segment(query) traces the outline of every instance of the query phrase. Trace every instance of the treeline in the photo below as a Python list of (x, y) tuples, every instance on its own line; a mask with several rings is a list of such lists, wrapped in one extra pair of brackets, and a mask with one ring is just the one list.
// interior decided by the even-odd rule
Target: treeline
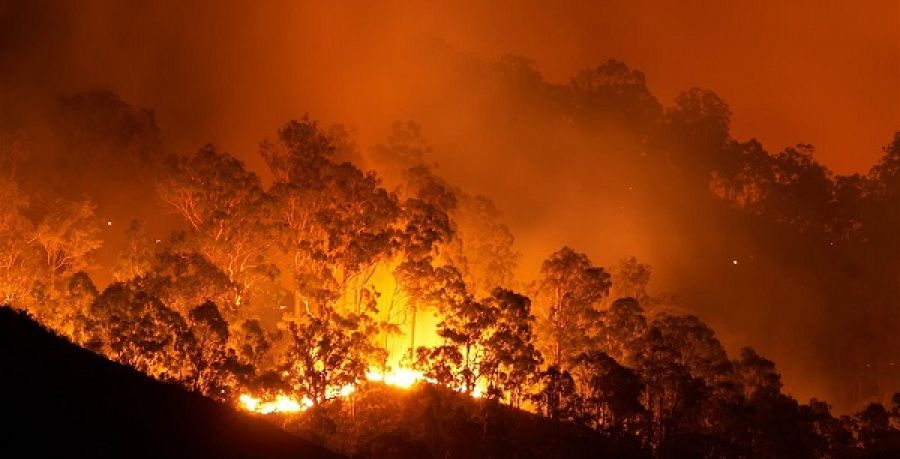
[[(528, 184), (515, 189), (525, 195), (532, 189), (555, 196), (549, 203), (530, 197), (543, 206), (540, 211), (566, 222), (583, 222), (606, 240), (599, 248), (634, 242), (608, 228), (626, 228), (665, 260), (667, 273), (676, 268), (682, 280), (698, 285), (690, 307), (712, 318), (743, 325), (732, 330), (772, 342), (766, 350), (791, 367), (791, 383), (813, 393), (827, 393), (842, 410), (860, 409), (869, 400), (887, 401), (900, 382), (900, 339), (895, 331), (900, 321), (900, 296), (897, 289), (900, 253), (900, 140), (886, 132), (884, 152), (868, 170), (857, 174), (837, 175), (816, 160), (813, 146), (802, 144), (786, 148), (734, 137), (730, 131), (731, 110), (714, 91), (694, 88), (679, 94), (671, 105), (663, 105), (649, 89), (644, 74), (616, 60), (583, 70), (564, 83), (548, 82), (527, 59), (512, 57), (494, 61), (458, 57), (455, 69), (473, 83), (465, 88), (479, 103), (465, 113), (479, 121), (479, 129), (467, 129), (471, 138), (458, 144), (474, 144), (491, 152), (492, 166), (521, 173)], [(738, 275), (723, 275), (721, 261), (739, 260)], [(569, 215), (571, 207), (594, 212), (581, 217)], [(457, 109), (453, 96), (436, 100)], [(835, 153), (854, 158), (864, 152), (844, 151)], [(590, 232), (569, 230), (584, 241)], [(518, 222), (527, 221), (527, 212), (518, 214)], [(452, 52), (439, 57), (453, 62)], [(466, 131), (468, 125), (458, 122), (454, 126)], [(687, 285), (678, 293), (690, 295)]]
[[(773, 363), (749, 349), (729, 358), (713, 331), (695, 316), (673, 314), (665, 299), (648, 292), (650, 268), (630, 258), (610, 271), (594, 264), (585, 254), (566, 247), (548, 256), (532, 283), (515, 282), (513, 237), (492, 202), (449, 185), (427, 164), (428, 149), (414, 125), (399, 125), (387, 141), (364, 156), (341, 127), (325, 129), (307, 118), (290, 121), (258, 151), (267, 168), (265, 181), (236, 158), (209, 145), (190, 156), (167, 155), (151, 112), (134, 109), (107, 92), (95, 92), (63, 99), (50, 132), (6, 129), (2, 137), (4, 179), (0, 187), (0, 301), (25, 310), (75, 342), (162, 380), (174, 381), (214, 398), (233, 402), (239, 393), (304, 397), (324, 411), (350, 384), (365, 392), (367, 370), (403, 365), (452, 390), (536, 412), (548, 419), (628, 439), (659, 456), (844, 457), (888, 450), (897, 446), (900, 396), (888, 405), (873, 404), (857, 415), (834, 418), (823, 401), (803, 405), (781, 392), (781, 381)], [(880, 222), (874, 209), (869, 223), (815, 229), (805, 204), (791, 207), (791, 196), (808, 198), (808, 183), (838, 184), (801, 151), (775, 157), (747, 155), (727, 135), (727, 108), (710, 92), (689, 91), (672, 110), (624, 111), (624, 116), (659, 116), (660, 126), (645, 126), (649, 139), (669, 139), (694, 152), (718, 152), (713, 182), (698, 181), (735, 204), (817, 234), (896, 237), (870, 228)], [(117, 254), (99, 269), (91, 267), (91, 256), (103, 248), (106, 217), (131, 203), (154, 200), (179, 218), (178, 229), (156, 238), (147, 223), (131, 222)], [(643, 86), (642, 78), (613, 62), (573, 82), (585, 111)], [(858, 206), (889, 205), (898, 175), (891, 175), (900, 151), (895, 144), (869, 177), (855, 179)], [(436, 315), (438, 344), (425, 346), (416, 340), (417, 322), (426, 314)], [(387, 342), (409, 342), (401, 361), (391, 359)], [(100, 292), (87, 272), (108, 274), (112, 281)], [(637, 97), (634, 101), (655, 105), (655, 98)], [(835, 187), (820, 196), (834, 202)], [(359, 164), (372, 164), (380, 173), (363, 170)]]

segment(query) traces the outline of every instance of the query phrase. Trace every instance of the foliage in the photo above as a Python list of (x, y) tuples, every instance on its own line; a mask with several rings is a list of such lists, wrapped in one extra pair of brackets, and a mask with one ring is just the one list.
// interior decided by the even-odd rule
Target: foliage
[[(273, 179), (270, 185), (236, 158), (209, 145), (190, 156), (170, 156), (161, 168), (159, 134), (152, 114), (129, 106), (110, 93), (96, 92), (62, 99), (56, 140), (75, 153), (53, 167), (70, 166), (80, 174), (64, 200), (39, 181), (49, 157), (23, 143), (2, 146), (0, 169), (0, 302), (27, 309), (64, 336), (159, 379), (175, 381), (213, 398), (231, 402), (242, 390), (310, 399), (314, 407), (297, 422), (351, 454), (439, 456), (489, 453), (500, 458), (517, 441), (547, 452), (503, 423), (511, 420), (551, 439), (558, 451), (568, 451), (565, 440), (591, 454), (622, 441), (633, 451), (664, 457), (852, 457), (864, 453), (885, 454), (897, 446), (900, 426), (900, 395), (888, 407), (874, 402), (856, 415), (836, 418), (824, 402), (801, 404), (783, 392), (775, 363), (748, 347), (732, 360), (710, 327), (696, 316), (663, 311), (649, 285), (651, 268), (632, 256), (607, 271), (573, 248), (565, 247), (547, 257), (526, 296), (510, 291), (518, 258), (512, 232), (491, 200), (464, 192), (438, 175), (418, 125), (403, 124), (368, 157), (381, 175), (344, 160), (363, 158), (342, 128), (323, 128), (307, 117), (287, 123), (258, 151)], [(615, 60), (584, 71), (546, 97), (579, 129), (626, 128), (642, 145), (664, 151), (648, 176), (671, 174), (690, 199), (704, 197), (700, 209), (738, 212), (740, 222), (801, 237), (805, 247), (836, 248), (822, 265), (829, 308), (838, 300), (854, 305), (891, 333), (897, 317), (896, 285), (900, 264), (892, 255), (900, 249), (900, 135), (896, 135), (880, 161), (865, 175), (836, 176), (815, 160), (813, 147), (801, 144), (770, 155), (757, 141), (737, 142), (729, 136), (730, 109), (713, 91), (694, 88), (678, 96), (673, 107), (663, 108), (647, 89), (644, 75)], [(128, 229), (112, 273), (115, 281), (99, 293), (90, 275), (92, 258), (106, 240), (97, 213), (113, 201), (109, 183), (90, 182), (106, 166), (127, 178), (137, 167), (152, 170), (160, 198), (180, 219), (181, 228), (158, 240), (137, 220)], [(409, 361), (434, 384), (419, 384), (415, 398), (400, 399), (383, 386), (364, 382), (370, 366), (386, 366), (387, 351), (375, 343), (379, 332), (399, 333), (409, 325)], [(891, 354), (863, 338), (862, 319), (845, 315), (848, 339), (883, 370)], [(497, 66), (520, 92), (543, 82), (530, 63), (510, 57)], [(383, 271), (405, 302), (406, 323), (395, 322), (372, 276)], [(437, 314), (439, 346), (416, 345), (417, 311)], [(837, 355), (834, 360), (877, 382), (859, 393), (881, 396), (892, 380)]]
[[(608, 293), (611, 284), (609, 275), (603, 268), (593, 266), (587, 256), (565, 247), (549, 256), (543, 263), (541, 269), (541, 277), (532, 288), (536, 308), (538, 312), (539, 348), (551, 364), (565, 368), (570, 368), (576, 357), (586, 349), (590, 349), (597, 335), (595, 328), (599, 314), (597, 306)], [(579, 333), (571, 332), (579, 329)]]
[(91, 306), (85, 334), (90, 338), (85, 344), (89, 347), (100, 350), (114, 360), (127, 364), (151, 376), (166, 380), (189, 381), (194, 377), (195, 368), (192, 363), (193, 354), (198, 351), (196, 342), (185, 320), (176, 312), (168, 308), (158, 299), (122, 283), (116, 283), (107, 288)]
[(280, 369), (284, 372), (286, 381), (295, 392), (318, 404), (339, 396), (344, 387), (351, 386), (364, 379), (369, 363), (381, 359), (380, 350), (371, 344), (370, 338), (377, 331), (374, 323), (365, 315), (350, 314), (342, 315), (336, 311), (328, 310), (325, 314), (319, 315), (306, 314), (300, 317), (290, 317), (284, 324), (289, 342), (288, 349), (279, 365)]
[(208, 145), (189, 158), (170, 158), (168, 168), (160, 181), (158, 188), (162, 199), (189, 224), (192, 231), (187, 242), (228, 277), (232, 290), (229, 311), (235, 313), (242, 309), (259, 284), (272, 279), (278, 274), (278, 269), (268, 255), (272, 244), (272, 226), (267, 211), (270, 199), (263, 189), (259, 179), (253, 172), (248, 171), (240, 161)]

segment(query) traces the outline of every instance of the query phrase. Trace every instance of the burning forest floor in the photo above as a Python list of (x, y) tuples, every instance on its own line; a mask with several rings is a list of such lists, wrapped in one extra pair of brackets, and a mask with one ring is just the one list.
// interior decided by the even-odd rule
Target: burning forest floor
[(55, 336), (23, 314), (0, 306), (0, 364), (3, 368), (0, 388), (8, 398), (1, 411), (4, 425), (0, 438), (6, 451), (18, 451), (19, 457), (58, 457), (62, 454), (72, 457), (174, 457), (213, 458), (244, 457), (337, 459), (341, 456), (282, 431), (266, 422), (256, 419), (174, 385), (155, 381), (128, 367), (111, 362)]
[[(638, 442), (546, 419), (537, 415), (459, 393), (424, 381), (405, 388), (379, 381), (370, 382), (365, 389), (302, 412), (279, 412), (251, 415), (187, 391), (177, 385), (155, 381), (126, 366), (111, 362), (50, 332), (23, 313), (0, 306), (0, 361), (7, 376), (0, 379), (0, 388), (11, 397), (2, 410), (6, 426), (1, 437), (5, 446), (35, 457), (62, 453), (86, 457), (246, 457), (341, 458), (328, 449), (350, 452), (353, 457), (402, 458), (445, 457), (582, 457), (611, 454), (617, 457), (648, 457)], [(294, 434), (282, 432), (273, 423)], [(36, 440), (41, 435), (52, 441)]]

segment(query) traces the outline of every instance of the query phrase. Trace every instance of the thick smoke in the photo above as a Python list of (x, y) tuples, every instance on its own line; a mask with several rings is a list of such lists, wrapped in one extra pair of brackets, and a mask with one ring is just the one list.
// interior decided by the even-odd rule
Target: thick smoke
[[(876, 161), (900, 117), (900, 59), (890, 18), (897, 15), (895, 2), (849, 11), (776, 7), (776, 2), (730, 13), (702, 2), (664, 6), (626, 2), (610, 5), (500, 4), (490, 7), (450, 3), (433, 9), (392, 2), (385, 5), (321, 6), (268, 3), (249, 9), (246, 4), (155, 2), (140, 5), (112, 2), (20, 2), (0, 5), (0, 123), (51, 127), (58, 96), (107, 87), (133, 105), (154, 110), (165, 151), (188, 153), (211, 141), (262, 171), (256, 145), (285, 121), (307, 113), (327, 123), (346, 123), (364, 156), (387, 137), (395, 120), (413, 120), (421, 126), (441, 175), (467, 191), (487, 195), (504, 211), (522, 256), (518, 274), (523, 281), (534, 277), (541, 259), (564, 244), (586, 251), (595, 261), (608, 266), (631, 254), (654, 267), (653, 289), (675, 293), (680, 306), (707, 319), (732, 348), (750, 344), (779, 363), (789, 392), (802, 399), (813, 396), (842, 401), (841, 374), (829, 366), (829, 349), (822, 341), (848, 339), (820, 306), (826, 301), (809, 257), (782, 253), (785, 243), (744, 229), (742, 217), (724, 218), (685, 190), (684, 171), (663, 173), (668, 146), (641, 143), (641, 112), (625, 120), (560, 107), (566, 82), (580, 70), (616, 57), (647, 73), (648, 82), (634, 80), (635, 91), (646, 85), (653, 91), (638, 106), (665, 110), (678, 92), (694, 85), (713, 86), (732, 105), (735, 137), (761, 136), (776, 150), (800, 140), (820, 143), (823, 157), (839, 171), (864, 171)], [(809, 33), (761, 36), (761, 29), (804, 27)], [(124, 212), (107, 218), (117, 222), (132, 218)], [(796, 42), (783, 43), (788, 35), (800, 35)], [(513, 52), (535, 60), (503, 56)]]

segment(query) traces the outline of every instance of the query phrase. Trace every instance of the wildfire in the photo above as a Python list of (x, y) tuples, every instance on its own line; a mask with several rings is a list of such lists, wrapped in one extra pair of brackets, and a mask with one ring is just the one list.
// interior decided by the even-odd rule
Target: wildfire
[(387, 373), (375, 370), (370, 370), (366, 375), (367, 380), (381, 382), (388, 385), (400, 388), (407, 389), (421, 381), (427, 381), (422, 372), (410, 369), (401, 368), (397, 370), (393, 370)]
[(274, 400), (265, 402), (248, 394), (241, 394), (239, 400), (242, 407), (246, 410), (263, 414), (269, 414), (274, 412), (289, 413), (303, 412), (314, 404), (311, 399), (305, 398), (298, 402), (296, 399), (282, 394), (277, 395)]
[[(313, 401), (305, 397), (298, 401), (296, 398), (281, 394), (277, 395), (274, 400), (264, 401), (249, 394), (240, 394), (239, 399), (240, 406), (245, 410), (262, 414), (279, 413), (293, 413), (302, 412), (313, 406)], [(420, 381), (435, 382), (425, 377), (422, 372), (405, 368), (385, 372), (370, 369), (366, 374), (366, 380), (374, 382), (379, 382), (402, 389), (408, 389)], [(348, 397), (356, 391), (355, 385), (350, 384), (344, 386), (332, 395), (336, 397)]]

